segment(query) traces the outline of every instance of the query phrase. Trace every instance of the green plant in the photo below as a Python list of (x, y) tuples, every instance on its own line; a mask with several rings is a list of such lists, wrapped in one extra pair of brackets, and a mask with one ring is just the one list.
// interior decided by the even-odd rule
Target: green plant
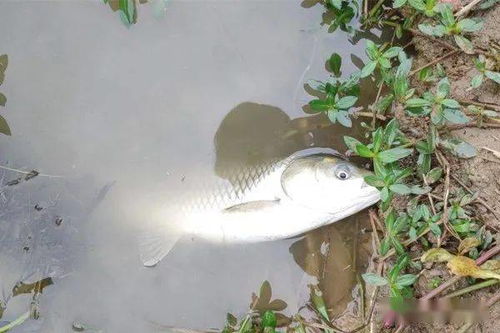
[(487, 70), (486, 65), (486, 60), (484, 56), (483, 55), (479, 55), (478, 59), (473, 59), (476, 68), (479, 72), (479, 74), (473, 77), (471, 81), (471, 88), (477, 88), (482, 84), (485, 77), (489, 78), (490, 79), (498, 84), (500, 84), (500, 73), (495, 71)]
[(391, 307), (394, 311), (403, 312), (407, 307), (405, 304), (405, 300), (413, 298), (413, 293), (410, 286), (414, 284), (418, 278), (418, 276), (413, 274), (401, 274), (402, 272), (407, 266), (409, 262), (408, 256), (404, 255), (403, 254), (389, 272), (386, 277), (383, 277), (373, 273), (364, 273), (362, 276), (366, 283), (378, 286), (389, 286), (390, 297), (389, 299)]
[(455, 100), (447, 97), (450, 91), (450, 84), (448, 78), (443, 78), (438, 83), (436, 92), (435, 94), (429, 91), (426, 91), (421, 98), (412, 98), (406, 101), (406, 109), (410, 114), (418, 116), (426, 115), (430, 114), (432, 123), (435, 125), (443, 125), (447, 121), (451, 123), (461, 124), (466, 123), (470, 120), (460, 109), (461, 107), (459, 103)]
[(488, 110), (482, 107), (480, 107), (473, 105), (469, 105), (467, 108), (468, 112), (476, 116), (476, 120), (478, 127), (484, 126), (483, 125), (484, 120), (493, 119), (498, 120), (500, 117), (500, 113), (492, 110)]
[(414, 9), (428, 17), (434, 17), (438, 12), (439, 14), (439, 5), (438, 7), (439, 2), (436, 0), (408, 0), (408, 4)]
[(373, 42), (367, 39), (366, 53), (369, 59), (369, 60), (364, 66), (361, 70), (361, 78), (369, 76), (377, 69), (381, 71), (385, 71), (392, 68), (391, 59), (397, 56), (402, 51), (401, 47), (394, 46), (389, 48), (385, 51), (386, 45), (378, 46)]
[(326, 10), (325, 16), (328, 18), (329, 23), (329, 27), (328, 31), (332, 33), (338, 29), (338, 28), (349, 33), (354, 33), (354, 29), (351, 25), (351, 21), (356, 15), (358, 11), (358, 3), (354, 1), (336, 0), (323, 0), (322, 2)]
[[(331, 76), (326, 82), (318, 81), (310, 81), (309, 86), (320, 93), (320, 97), (309, 102), (309, 107), (313, 113), (318, 113), (322, 112), (326, 114), (332, 123), (338, 122), (346, 127), (352, 127), (352, 121), (350, 117), (354, 112), (353, 107), (357, 102), (359, 94), (359, 74), (354, 72), (348, 79), (344, 80)], [(340, 76), (341, 60), (340, 55), (333, 53), (328, 62), (328, 67), (335, 76)]]
[(453, 37), (457, 45), (465, 52), (470, 54), (474, 53), (474, 48), (470, 40), (465, 37), (464, 34), (477, 31), (482, 28), (482, 22), (474, 19), (469, 19), (469, 18), (458, 20), (454, 17), (452, 9), (449, 4), (441, 4), (439, 7), (440, 24), (434, 25), (423, 23), (418, 25), (419, 30), (426, 34), (437, 37), (442, 37), (446, 35)]
[(121, 20), (123, 24), (127, 27), (129, 27), (137, 22), (138, 11), (137, 8), (138, 4), (149, 3), (151, 4), (155, 17), (161, 17), (165, 15), (166, 10), (166, 6), (169, 0), (142, 0), (138, 1), (134, 0), (103, 0), (104, 4), (108, 4), (114, 11), (118, 11)]

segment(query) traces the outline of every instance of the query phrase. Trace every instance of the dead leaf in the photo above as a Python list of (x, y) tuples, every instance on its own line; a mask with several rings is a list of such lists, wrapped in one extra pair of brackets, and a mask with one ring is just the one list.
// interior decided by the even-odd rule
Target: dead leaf
[(453, 257), (454, 256), (444, 249), (440, 248), (434, 248), (427, 251), (422, 255), (421, 260), (423, 262), (446, 262), (453, 258)]
[(460, 255), (453, 255), (444, 249), (439, 248), (435, 248), (427, 251), (422, 255), (421, 260), (423, 262), (447, 262), (447, 266), (451, 272), (455, 275), (464, 277), (468, 276), (481, 279), (492, 279), (492, 278), (500, 280), (500, 274), (487, 268), (493, 267), (494, 268), (500, 268), (500, 262), (496, 262), (494, 261), (489, 263), (485, 266), (479, 267), (473, 259)]
[(500, 260), (488, 260), (480, 266), (483, 269), (492, 271), (496, 273), (500, 273)]
[(500, 274), (494, 272), (489, 270), (480, 268), (473, 259), (463, 256), (455, 256), (449, 260), (447, 266), (453, 274), (460, 276), (470, 276), (476, 278), (485, 279), (489, 279), (494, 278), (500, 280)]
[(459, 246), (458, 249), (458, 253), (463, 254), (468, 252), (472, 249), (480, 245), (481, 243), (481, 241), (475, 237), (467, 237), (461, 241)]

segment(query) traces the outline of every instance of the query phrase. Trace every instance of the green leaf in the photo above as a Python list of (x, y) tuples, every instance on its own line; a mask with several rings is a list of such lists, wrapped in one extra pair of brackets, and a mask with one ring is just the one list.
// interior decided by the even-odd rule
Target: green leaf
[(500, 73), (491, 71), (486, 70), (488, 71), (485, 71), (485, 76), (494, 81), (498, 84), (500, 84)]
[(459, 157), (464, 158), (469, 158), (473, 157), (477, 155), (477, 151), (475, 147), (466, 142), (456, 138), (449, 138), (451, 139), (441, 140), (440, 143), (445, 148), (450, 150), (450, 152)]
[(309, 103), (310, 108), (314, 111), (318, 112), (330, 110), (329, 109), (333, 106), (328, 102), (324, 100), (316, 99), (315, 100), (311, 100)]
[(1, 93), (0, 94), (0, 104), (1, 106), (5, 106), (6, 105), (7, 99), (5, 95)]
[(409, 107), (419, 107), (430, 106), (431, 104), (431, 102), (425, 99), (421, 98), (413, 98), (406, 101), (406, 106)]
[(328, 64), (330, 69), (336, 76), (340, 76), (340, 72), (341, 64), (342, 60), (340, 55), (337, 53), (333, 53), (330, 58), (329, 57)]
[(336, 120), (342, 125), (349, 128), (352, 127), (352, 120), (351, 120), (347, 111), (343, 111), (341, 110), (337, 112), (336, 116)]
[(327, 111), (327, 116), (331, 122), (335, 124), (337, 120), (338, 111), (336, 110), (331, 110)]
[(385, 238), (381, 241), (380, 248), (380, 254), (383, 256), (385, 256), (389, 250), (391, 245), (390, 240), (389, 238)]
[(388, 284), (388, 282), (385, 278), (373, 273), (365, 273), (361, 275), (363, 279), (367, 284), (378, 286), (383, 286)]
[(432, 232), (433, 233), (437, 236), (441, 236), (442, 232), (439, 226), (435, 223), (429, 223), (429, 227)]
[(441, 79), (438, 83), (437, 89), (437, 93), (438, 97), (442, 98), (446, 97), (449, 93), (450, 89), (450, 83), (448, 79), (448, 78), (444, 77), (446, 78)]
[(387, 110), (394, 100), (394, 96), (391, 94), (389, 94), (379, 99), (379, 100), (375, 106), (376, 111), (380, 114), (385, 114)]
[(370, 59), (374, 59), (377, 58), (378, 50), (378, 49), (374, 42), (370, 40), (366, 40), (366, 52)]
[(378, 61), (382, 68), (389, 69), (392, 67), (391, 63), (389, 59), (389, 58), (384, 57), (380, 57), (379, 59), (378, 57)]
[(461, 124), (467, 123), (470, 119), (461, 111), (458, 109), (450, 109), (447, 108), (443, 110), (443, 115), (445, 119), (452, 123)]
[(457, 24), (457, 28), (461, 31), (470, 32), (474, 32), (479, 30), (482, 28), (483, 24), (482, 22), (471, 19), (465, 18), (467, 19), (460, 20)]
[(450, 108), (459, 109), (460, 107), (460, 105), (456, 100), (452, 99), (443, 99), (441, 103), (446, 106)]
[(430, 154), (422, 153), (420, 153), (417, 162), (418, 168), (420, 173), (426, 173), (430, 170), (431, 162), (431, 156)]
[(427, 186), (422, 188), (423, 187), (417, 186), (419, 185), (415, 185), (411, 187), (411, 193), (413, 194), (420, 195), (425, 194), (429, 192), (430, 192), (431, 188)]
[(384, 131), (384, 139), (388, 146), (392, 145), (398, 133), (398, 129), (399, 125), (396, 118), (392, 118), (387, 124)]
[(324, 301), (322, 292), (321, 292), (317, 286), (311, 286), (311, 299), (313, 304), (316, 309), (321, 315), (325, 320), (330, 321), (329, 317), (325, 302)]
[(482, 83), (484, 75), (481, 73), (472, 78), (471, 83), (471, 87), (474, 88), (478, 88)]
[(418, 27), (421, 32), (427, 35), (434, 35), (434, 27), (432, 25), (428, 24), (419, 24)]
[(383, 53), (383, 57), (387, 58), (391, 58), (397, 56), (402, 50), (402, 48), (400, 47), (392, 47)]
[(353, 106), (356, 102), (358, 98), (354, 96), (346, 96), (341, 98), (335, 103), (338, 109), (347, 109)]
[(391, 163), (398, 160), (410, 155), (413, 151), (413, 149), (409, 149), (400, 147), (396, 147), (396, 148), (391, 149), (378, 153), (377, 157), (381, 160), (384, 164)]
[(1, 115), (0, 118), (0, 133), (2, 133), (9, 136), (11, 135), (11, 131), (9, 126), (6, 121)]
[(459, 35), (454, 35), (454, 37), (455, 41), (460, 48), (461, 49), (466, 53), (469, 54), (474, 54), (474, 49), (473, 45), (470, 40), (469, 40), (463, 36)]
[(447, 4), (443, 4), (440, 9), (442, 9), (440, 11), (442, 19), (443, 24), (447, 26), (451, 26), (455, 24), (455, 20), (452, 9), (451, 10), (451, 5)]
[(387, 187), (383, 187), (380, 193), (381, 199), (384, 203), (385, 202), (389, 199), (389, 191)]
[(377, 176), (373, 175), (369, 175), (364, 177), (364, 181), (369, 185), (375, 187), (380, 188), (385, 186), (385, 183), (383, 179)]
[(408, 286), (409, 286), (415, 283), (418, 278), (418, 276), (414, 274), (403, 274), (405, 275), (398, 276), (395, 283), (399, 286), (403, 287)]
[(374, 156), (374, 153), (365, 145), (361, 143), (357, 144), (356, 145), (356, 150), (355, 148), (356, 153), (362, 157), (370, 158)]
[(394, 8), (399, 8), (406, 4), (407, 0), (394, 0), (393, 7)]
[(439, 167), (436, 167), (429, 171), (426, 176), (426, 180), (428, 184), (432, 184), (434, 183), (441, 178), (443, 173), (443, 169)]
[(374, 133), (373, 131), (373, 152), (377, 153), (379, 151), (381, 146), (383, 142), (383, 130), (380, 126)]
[(358, 144), (362, 144), (360, 141), (352, 137), (348, 136), (345, 136), (343, 137), (345, 145), (349, 148), (348, 149), (352, 151), (352, 152), (356, 152), (356, 147)]
[(414, 8), (420, 11), (424, 11), (426, 10), (426, 6), (424, 2), (421, 0), (409, 0), (409, 4)]
[(372, 74), (376, 67), (377, 63), (376, 61), (370, 61), (362, 68), (361, 73), (361, 78), (367, 77), (368, 76)]
[(262, 316), (262, 326), (264, 327), (268, 327), (275, 328), (277, 324), (277, 319), (275, 313), (272, 311), (268, 310), (264, 312), (264, 313)]
[(329, 3), (334, 7), (339, 10), (343, 9), (342, 8), (342, 0), (329, 0)]
[(399, 194), (404, 195), (410, 194), (412, 192), (410, 188), (407, 185), (403, 184), (394, 184), (389, 187), (389, 189), (392, 191)]

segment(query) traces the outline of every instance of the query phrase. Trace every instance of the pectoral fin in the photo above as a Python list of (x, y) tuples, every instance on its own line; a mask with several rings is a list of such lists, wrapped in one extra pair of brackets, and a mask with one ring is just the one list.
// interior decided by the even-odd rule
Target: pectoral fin
[(225, 209), (224, 212), (231, 213), (242, 213), (244, 212), (249, 213), (262, 210), (270, 209), (276, 207), (280, 205), (280, 200), (278, 199), (276, 200), (267, 200), (251, 201), (231, 206)]

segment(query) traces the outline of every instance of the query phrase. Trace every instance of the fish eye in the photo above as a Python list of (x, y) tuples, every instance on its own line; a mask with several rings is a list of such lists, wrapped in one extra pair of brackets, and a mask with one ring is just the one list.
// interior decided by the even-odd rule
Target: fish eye
[(341, 180), (345, 180), (349, 178), (350, 176), (349, 170), (348, 170), (345, 168), (338, 168), (335, 173), (336, 177)]

